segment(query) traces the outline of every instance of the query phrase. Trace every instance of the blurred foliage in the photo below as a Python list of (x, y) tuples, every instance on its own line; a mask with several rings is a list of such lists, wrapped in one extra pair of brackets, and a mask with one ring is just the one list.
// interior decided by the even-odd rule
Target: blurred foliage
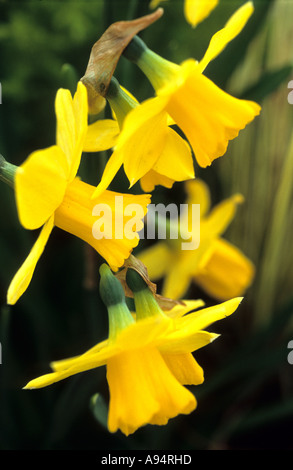
[[(247, 199), (226, 235), (256, 263), (257, 275), (238, 312), (228, 320), (213, 326), (212, 330), (221, 333), (221, 339), (197, 353), (196, 357), (205, 370), (205, 383), (193, 390), (198, 400), (198, 409), (190, 415), (178, 417), (163, 427), (147, 427), (127, 438), (121, 434), (110, 435), (104, 426), (108, 392), (104, 369), (99, 369), (73, 377), (46, 389), (27, 391), (20, 390), (30, 379), (49, 371), (48, 362), (82, 353), (107, 335), (107, 315), (98, 293), (98, 268), (101, 261), (98, 255), (80, 241), (55, 228), (27, 292), (12, 309), (5, 304), (6, 292), (11, 279), (31, 248), (37, 234), (23, 230), (18, 221), (12, 189), (1, 183), (0, 280), (0, 340), (2, 347), (2, 363), (0, 367), (0, 449), (108, 449), (292, 449), (291, 427), (293, 411), (293, 393), (292, 367), (287, 360), (289, 340), (293, 337), (291, 316), (293, 312), (291, 239), (293, 226), (292, 183), (293, 174), (292, 109), (287, 100), (287, 84), (292, 76), (292, 3), (281, 0), (255, 0), (255, 14), (245, 29), (207, 69), (206, 74), (218, 84), (235, 95), (258, 101), (263, 105), (262, 116), (231, 143), (227, 155), (205, 170), (197, 170), (197, 174), (210, 184), (214, 203), (235, 192), (241, 192)], [(0, 107), (0, 151), (11, 163), (20, 164), (33, 150), (51, 145), (55, 137), (54, 97), (59, 86), (72, 87), (72, 83), (84, 73), (92, 46), (111, 22), (135, 18), (149, 12), (148, 0), (114, 0), (10, 1), (1, 0), (0, 5), (0, 81), (2, 85), (2, 103)], [(209, 17), (194, 30), (185, 23), (182, 0), (170, 0), (164, 3), (164, 17), (141, 35), (148, 45), (163, 56), (178, 63), (188, 57), (201, 58), (212, 34), (222, 27), (231, 14), (243, 1), (222, 1)], [(137, 69), (122, 57), (115, 73), (120, 82), (142, 100), (152, 93), (150, 86)], [(181, 202), (184, 198), (181, 185), (175, 184), (171, 191), (160, 189), (155, 195), (155, 200)], [(215, 303), (193, 286), (188, 294), (190, 298), (202, 297), (209, 303)], [(88, 156), (85, 165), (91, 169), (100, 156)], [(119, 188), (128, 188), (122, 173)]]

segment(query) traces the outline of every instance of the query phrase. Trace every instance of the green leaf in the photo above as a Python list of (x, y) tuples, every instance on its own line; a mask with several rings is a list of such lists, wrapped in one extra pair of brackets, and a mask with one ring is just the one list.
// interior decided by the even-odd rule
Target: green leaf
[(96, 420), (106, 429), (108, 429), (107, 427), (108, 411), (108, 407), (104, 399), (101, 395), (102, 394), (96, 393), (98, 394), (93, 395), (90, 401), (90, 407)]

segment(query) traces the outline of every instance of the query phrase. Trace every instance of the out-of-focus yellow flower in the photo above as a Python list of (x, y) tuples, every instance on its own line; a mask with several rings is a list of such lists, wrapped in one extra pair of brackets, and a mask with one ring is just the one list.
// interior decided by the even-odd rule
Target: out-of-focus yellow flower
[[(84, 85), (79, 81), (73, 100), (69, 90), (59, 89), (56, 96), (55, 105), (57, 121), (57, 144), (46, 149), (33, 152), (23, 164), (17, 168), (15, 175), (15, 189), (17, 208), (20, 222), (24, 228), (32, 230), (43, 227), (31, 251), (23, 264), (14, 277), (8, 290), (7, 299), (8, 304), (14, 304), (25, 291), (30, 283), (37, 263), (45, 247), (54, 225), (84, 240), (95, 248), (108, 262), (115, 269), (121, 266), (139, 240), (138, 238), (131, 239), (124, 237), (118, 240), (113, 237), (98, 239), (93, 237), (93, 209), (96, 204), (107, 204), (111, 209), (112, 216), (114, 220), (116, 211), (115, 200), (116, 193), (106, 191), (101, 199), (90, 199), (95, 188), (76, 178), (84, 145), (87, 140), (88, 124), (87, 92)], [(124, 223), (131, 217), (124, 218), (125, 204), (137, 203), (141, 205), (146, 213), (146, 207), (149, 202), (149, 196), (141, 196), (123, 195), (123, 206), (118, 214)], [(102, 126), (107, 128), (109, 123), (105, 122)]]
[[(192, 27), (194, 27), (205, 19), (218, 4), (220, 0), (184, 0), (184, 14), (187, 22), (191, 24)], [(156, 8), (161, 2), (167, 0), (152, 0), (150, 3), (150, 8)]]
[(154, 87), (157, 96), (143, 102), (139, 108), (135, 109), (130, 113), (131, 125), (127, 131), (133, 135), (139, 131), (140, 121), (138, 116), (147, 113), (149, 120), (158, 121), (166, 118), (166, 114), (170, 115), (173, 120), (184, 133), (192, 148), (198, 164), (202, 167), (210, 166), (213, 160), (222, 156), (226, 152), (229, 141), (238, 136), (239, 132), (260, 113), (260, 106), (252, 101), (238, 99), (223, 91), (203, 74), (204, 68), (225, 48), (227, 44), (239, 34), (253, 12), (253, 6), (252, 2), (248, 2), (233, 14), (223, 29), (217, 32), (212, 38), (203, 59), (199, 62), (189, 59), (183, 62), (180, 66), (164, 59), (152, 51), (136, 36), (123, 53), (126, 57), (136, 63), (148, 78)]
[(220, 0), (184, 0), (184, 11), (185, 17), (188, 23), (190, 23), (193, 28), (195, 27), (206, 18), (209, 16), (212, 11), (218, 4)]
[(109, 431), (116, 432), (119, 428), (124, 434), (129, 435), (146, 424), (165, 425), (169, 419), (181, 414), (187, 414), (193, 411), (197, 404), (194, 395), (182, 385), (203, 382), (202, 370), (191, 356), (191, 352), (208, 344), (219, 335), (202, 330), (210, 324), (231, 314), (237, 309), (241, 299), (234, 299), (217, 306), (186, 314), (200, 306), (200, 302), (194, 301), (185, 306), (176, 306), (168, 315), (161, 311), (156, 302), (145, 290), (135, 294), (137, 310), (135, 319), (128, 309), (121, 284), (113, 275), (105, 264), (100, 269), (101, 276), (100, 291), (108, 310), (109, 320), (109, 338), (95, 346), (80, 356), (51, 363), (53, 372), (30, 381), (24, 388), (28, 389), (44, 387), (81, 372), (106, 365), (110, 397), (108, 420)]
[[(189, 213), (193, 204), (200, 204), (200, 239), (199, 248), (192, 250), (182, 250), (180, 239), (160, 241), (136, 255), (147, 267), (150, 280), (155, 281), (164, 278), (162, 294), (167, 297), (181, 299), (187, 291), (191, 283), (195, 283), (205, 290), (209, 295), (219, 300), (225, 300), (242, 295), (252, 282), (254, 275), (254, 267), (251, 261), (236, 247), (222, 238), (222, 235), (234, 217), (237, 206), (243, 201), (242, 195), (237, 194), (223, 201), (210, 210), (210, 195), (207, 185), (198, 179), (186, 183), (188, 211), (182, 215), (182, 225), (184, 226), (192, 220)], [(197, 238), (194, 233), (190, 237)], [(189, 234), (192, 229), (189, 224)], [(198, 230), (197, 224), (193, 229)]]
[(83, 145), (83, 152), (98, 152), (106, 150), (113, 148), (116, 144), (118, 137), (120, 133), (120, 129), (117, 120), (113, 119), (101, 119), (89, 125), (88, 127), (85, 141)]
[(116, 140), (114, 151), (107, 163), (101, 180), (93, 196), (97, 198), (109, 185), (122, 165), (132, 187), (140, 179), (141, 188), (146, 192), (152, 191), (156, 185), (162, 185), (170, 188), (175, 181), (183, 181), (194, 177), (194, 169), (191, 150), (187, 142), (168, 125), (170, 121), (166, 113), (154, 113), (152, 101), (146, 102), (142, 107), (130, 93), (119, 85), (116, 79), (112, 79), (111, 86), (108, 93), (107, 98), (118, 121), (121, 131)]

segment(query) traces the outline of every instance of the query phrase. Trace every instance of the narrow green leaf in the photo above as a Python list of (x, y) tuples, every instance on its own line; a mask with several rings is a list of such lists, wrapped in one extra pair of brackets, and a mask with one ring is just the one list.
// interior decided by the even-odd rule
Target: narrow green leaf
[(108, 407), (103, 397), (98, 393), (94, 395), (93, 395), (90, 401), (90, 407), (96, 420), (106, 429), (107, 429), (108, 409)]

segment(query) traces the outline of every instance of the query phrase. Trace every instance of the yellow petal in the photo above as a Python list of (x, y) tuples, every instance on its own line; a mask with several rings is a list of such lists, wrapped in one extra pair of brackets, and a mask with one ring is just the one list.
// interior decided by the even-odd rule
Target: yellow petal
[(254, 276), (255, 270), (253, 263), (237, 248), (225, 240), (218, 239), (213, 242), (213, 248), (212, 253), (204, 268), (197, 273), (194, 279), (197, 284), (211, 296), (219, 300), (225, 300), (242, 295), (251, 284)]
[(61, 372), (55, 372), (43, 375), (37, 378), (32, 380), (26, 384), (23, 388), (24, 389), (33, 389), (42, 388), (48, 386), (52, 384), (60, 381), (70, 376), (71, 374), (67, 372), (67, 373), (63, 371)]
[(116, 145), (117, 139), (120, 131), (117, 121), (110, 119), (106, 119), (104, 120), (99, 120), (92, 124), (88, 126), (87, 132), (83, 148), (84, 152), (97, 152), (106, 150), (110, 149)]
[[(117, 353), (116, 349), (112, 347), (108, 347), (110, 348), (105, 348), (98, 353), (94, 355), (90, 355), (89, 357), (84, 357), (84, 355), (77, 357), (72, 365), (63, 369), (60, 367), (58, 371), (46, 374), (30, 381), (23, 389), (30, 389), (41, 388), (52, 384), (60, 381), (77, 374), (83, 372), (105, 365), (107, 362), (108, 358)], [(63, 365), (68, 365), (65, 361)]]
[(92, 199), (96, 199), (107, 189), (119, 170), (123, 163), (124, 156), (123, 152), (116, 152), (114, 151), (110, 157), (106, 165), (100, 182), (93, 192), (91, 196)]
[(53, 228), (54, 224), (54, 217), (52, 216), (44, 226), (41, 231), (39, 236), (34, 245), (31, 251), (23, 264), (14, 277), (9, 287), (7, 297), (7, 303), (11, 305), (15, 304), (17, 301), (26, 290), (31, 280), (37, 263), (39, 259), (42, 254), (49, 237)]
[(208, 234), (209, 238), (215, 237), (221, 234), (223, 234), (235, 216), (237, 208), (239, 204), (243, 203), (244, 199), (241, 194), (236, 194), (222, 201), (214, 207), (206, 217), (202, 226), (202, 235), (204, 238), (205, 234)]
[(169, 354), (163, 353), (162, 355), (168, 367), (173, 374), (179, 382), (183, 385), (196, 385), (201, 384), (204, 380), (203, 369), (199, 365), (194, 358), (191, 353), (179, 354)]
[(159, 157), (153, 166), (153, 170), (164, 176), (175, 181), (182, 181), (194, 178), (194, 169), (191, 150), (187, 142), (183, 139), (172, 129), (168, 127), (168, 131), (165, 146)]
[(110, 393), (110, 400), (108, 422), (109, 432), (116, 432), (119, 428), (126, 435), (133, 433), (139, 428), (147, 424), (157, 424), (162, 425), (167, 423), (169, 419), (178, 415), (190, 413), (197, 406), (194, 396), (176, 380), (157, 350), (153, 348), (143, 348), (136, 351), (122, 353), (109, 360), (107, 364), (107, 377)]
[(207, 50), (203, 58), (200, 62), (199, 65), (201, 72), (205, 69), (210, 62), (222, 52), (229, 42), (233, 40), (242, 30), (246, 24), (248, 20), (253, 13), (254, 9), (253, 3), (249, 1), (239, 8), (231, 17), (226, 24), (225, 27), (213, 35)]
[(76, 175), (79, 165), (85, 138), (86, 138), (88, 109), (87, 92), (86, 87), (80, 82), (78, 82), (77, 90), (72, 100), (69, 90), (63, 89), (58, 89), (55, 102), (55, 109), (57, 122), (56, 141), (65, 154), (67, 159), (67, 175), (68, 181), (72, 181)]
[(227, 317), (234, 313), (243, 299), (242, 297), (237, 297), (217, 305), (199, 310), (191, 313), (183, 317), (174, 320), (176, 327), (179, 336), (186, 336), (186, 338), (192, 337), (192, 335), (197, 333), (208, 326), (217, 321)]
[(169, 267), (172, 262), (172, 254), (170, 250), (165, 242), (158, 242), (152, 246), (138, 253), (137, 258), (146, 266), (148, 273), (149, 278), (153, 281), (158, 280), (164, 276), (168, 270)]
[(185, 203), (189, 205), (196, 204), (200, 204), (200, 218), (204, 217), (210, 209), (211, 204), (210, 191), (208, 185), (203, 181), (199, 179), (194, 179), (196, 180), (186, 181), (184, 187), (187, 193), (187, 197)]
[[(172, 266), (169, 266), (169, 269), (165, 277), (162, 291), (162, 295), (169, 298), (178, 299), (182, 298), (187, 292), (190, 285), (192, 279), (190, 271), (186, 265), (185, 260), (185, 255), (182, 260), (179, 260), (175, 263), (174, 260)], [(190, 253), (188, 251), (188, 256)], [(193, 268), (193, 262), (192, 265)]]
[[(150, 202), (150, 195), (146, 194), (141, 195), (123, 194), (110, 191), (104, 191), (100, 198), (94, 200), (94, 204), (107, 204), (112, 210), (113, 229), (118, 227), (118, 233), (120, 230), (120, 236), (117, 236), (117, 231), (113, 232), (112, 238), (108, 239), (96, 240), (93, 244), (101, 255), (108, 263), (113, 271), (117, 271), (118, 268), (121, 267), (132, 251), (139, 243), (139, 239), (138, 232), (143, 229), (143, 218), (147, 212), (147, 207)], [(138, 208), (136, 214), (134, 208), (134, 220), (132, 215), (128, 215), (126, 209), (133, 206)], [(116, 204), (117, 199), (122, 198), (123, 204)]]
[[(160, 314), (156, 314), (153, 316), (147, 316), (132, 324), (120, 332), (115, 341), (115, 346), (121, 350), (132, 350), (152, 345), (154, 346), (160, 343), (162, 338), (166, 338), (167, 333), (173, 331), (174, 324), (173, 320), (167, 317), (164, 313), (160, 312)], [(158, 308), (157, 303), (155, 308)]]
[(72, 159), (74, 154), (75, 144), (75, 137), (76, 139), (75, 130), (75, 121), (73, 108), (72, 97), (70, 91), (66, 89), (58, 89), (56, 96), (55, 103), (55, 110), (57, 123), (56, 134), (56, 142), (58, 146), (62, 149), (66, 157), (67, 161), (67, 176), (68, 180), (71, 172)]
[(144, 175), (140, 180), (140, 185), (143, 191), (146, 192), (151, 192), (154, 190), (155, 186), (160, 185), (170, 189), (173, 185), (175, 181), (169, 178), (164, 175), (161, 175), (152, 169)]
[[(188, 230), (190, 234), (193, 234), (194, 240), (199, 234), (200, 242), (201, 246), (203, 237), (201, 231), (202, 233), (202, 221), (205, 220), (205, 217), (209, 210), (211, 205), (210, 192), (208, 187), (206, 183), (198, 179), (194, 180), (186, 181), (184, 187), (186, 193), (185, 206), (184, 210), (181, 211), (180, 216), (180, 225), (182, 232)], [(195, 205), (199, 205), (199, 220), (196, 224), (194, 221), (194, 213)], [(186, 233), (186, 238), (188, 235)]]
[(75, 137), (74, 154), (72, 155), (70, 168), (69, 181), (72, 181), (76, 175), (79, 167), (85, 139), (87, 134), (88, 120), (88, 107), (87, 90), (85, 86), (80, 80), (77, 85), (77, 90), (74, 96), (73, 101), (73, 110), (75, 126)]
[[(203, 229), (204, 225), (201, 221), (199, 246), (195, 249), (188, 249), (182, 250), (181, 244), (184, 243), (180, 240), (174, 244), (174, 250), (172, 262), (170, 264), (164, 280), (162, 292), (163, 295), (170, 298), (177, 299), (183, 298), (194, 278), (202, 267), (204, 267), (211, 254), (212, 249), (211, 245), (213, 238), (213, 234), (209, 234), (208, 230)], [(197, 239), (197, 236), (193, 234), (193, 239)]]
[(205, 19), (217, 5), (219, 2), (219, 0), (184, 0), (184, 12), (187, 22), (191, 24), (193, 28), (194, 27)]
[(70, 358), (54, 361), (50, 363), (50, 367), (54, 372), (63, 371), (66, 369), (70, 368), (76, 364), (80, 359), (93, 355), (99, 352), (106, 347), (108, 347), (109, 342), (107, 341), (109, 340), (104, 340), (99, 343), (81, 355), (79, 356), (75, 356)]
[(131, 111), (126, 117), (124, 121), (123, 128), (119, 137), (115, 151), (123, 153), (124, 170), (130, 182), (131, 186), (135, 183), (151, 169), (159, 157), (165, 146), (168, 130), (167, 122), (168, 116), (164, 109), (164, 100), (155, 98), (146, 101)]
[(203, 301), (204, 300), (199, 299), (195, 300), (183, 299), (183, 301), (184, 305), (179, 304), (175, 305), (172, 309), (165, 311), (165, 314), (170, 318), (178, 318), (183, 316), (205, 305)]
[(46, 222), (63, 200), (67, 183), (66, 180), (66, 165), (65, 156), (61, 149), (55, 145), (46, 149), (34, 152), (29, 157), (17, 170), (15, 180), (15, 190), (18, 213), (21, 224), (27, 229), (36, 229), (42, 226)]
[(164, 337), (162, 337), (160, 342), (158, 342), (158, 348), (162, 354), (173, 355), (189, 354), (209, 344), (216, 339), (219, 335), (212, 333), (204, 331), (197, 331), (195, 328), (188, 330), (188, 327), (182, 327), (175, 328), (177, 329)]
[(200, 73), (199, 68), (193, 60), (188, 60), (182, 64), (182, 74), (186, 77), (183, 85), (173, 92), (165, 109), (172, 117), (184, 133), (194, 151), (195, 157), (198, 163), (201, 167), (205, 167), (211, 164), (213, 160), (220, 157), (226, 152), (229, 141), (237, 137), (240, 131), (260, 113), (260, 106), (253, 102), (235, 98), (222, 90), (206, 77)]

